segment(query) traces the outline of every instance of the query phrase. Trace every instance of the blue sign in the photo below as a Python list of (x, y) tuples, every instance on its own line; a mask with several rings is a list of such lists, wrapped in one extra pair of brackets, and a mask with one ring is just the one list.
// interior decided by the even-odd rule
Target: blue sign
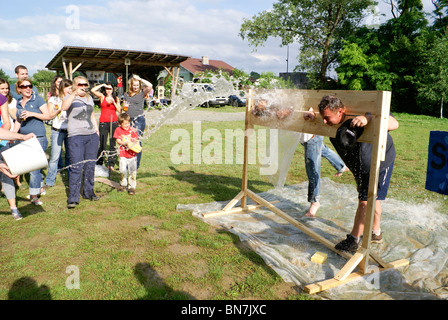
[(448, 195), (448, 132), (438, 131), (431, 131), (430, 136), (428, 150), (428, 156), (427, 173), (425, 189), (442, 194)]

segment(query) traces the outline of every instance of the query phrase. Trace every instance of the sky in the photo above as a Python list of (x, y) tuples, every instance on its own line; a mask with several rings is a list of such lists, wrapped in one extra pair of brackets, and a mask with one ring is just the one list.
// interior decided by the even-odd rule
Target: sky
[[(79, 46), (144, 51), (184, 55), (196, 58), (207, 56), (212, 60), (221, 60), (236, 68), (249, 72), (272, 72), (276, 75), (280, 72), (292, 71), (297, 64), (296, 59), (300, 48), (299, 44), (290, 44), (289, 49), (289, 63), (287, 63), (288, 51), (287, 47), (281, 47), (279, 39), (269, 39), (263, 47), (253, 47), (238, 35), (243, 18), (250, 18), (263, 11), (271, 9), (275, 0), (99, 0), (55, 1), (45, 0), (33, 1), (22, 1), (7, 1), (1, 5), (0, 22), (0, 68), (11, 77), (15, 77), (14, 70), (15, 66), (21, 64), (27, 66), (30, 76), (38, 70), (45, 70), (45, 67), (63, 46)], [(389, 10), (383, 0), (379, 0), (378, 12), (389, 15)], [(431, 0), (423, 0), (426, 10), (433, 11)]]

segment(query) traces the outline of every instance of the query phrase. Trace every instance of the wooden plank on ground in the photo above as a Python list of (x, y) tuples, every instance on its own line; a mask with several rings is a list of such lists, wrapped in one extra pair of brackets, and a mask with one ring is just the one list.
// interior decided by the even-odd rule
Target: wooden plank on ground
[[(249, 205), (245, 208), (238, 207), (226, 210), (222, 210), (213, 212), (202, 213), (202, 217), (207, 218), (213, 217), (230, 214), (247, 213), (251, 211), (255, 210), (264, 206), (259, 204), (260, 205)], [(280, 201), (276, 200), (271, 202), (272, 204), (277, 203)]]
[[(364, 274), (360, 272), (354, 272), (347, 277), (343, 280), (338, 280), (334, 278), (326, 280), (313, 284), (305, 286), (305, 292), (310, 294), (314, 294), (326, 290), (336, 287), (364, 276), (368, 276), (371, 274)], [(406, 259), (400, 259), (388, 264), (392, 267), (388, 268), (380, 268), (378, 272), (384, 271), (393, 268), (397, 268), (407, 266), (410, 262)]]
[(116, 189), (120, 188), (120, 184), (118, 182), (114, 181), (111, 180), (103, 177), (95, 177), (95, 181), (105, 184), (112, 187)]

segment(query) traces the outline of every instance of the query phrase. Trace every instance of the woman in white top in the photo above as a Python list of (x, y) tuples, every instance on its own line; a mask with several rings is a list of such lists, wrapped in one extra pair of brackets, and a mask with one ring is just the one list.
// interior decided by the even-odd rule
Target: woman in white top
[[(7, 80), (2, 78), (0, 78), (0, 94), (4, 95), (8, 100), (8, 107), (6, 110), (10, 111), (9, 112), (10, 131), (13, 131), (14, 123), (16, 121), (17, 101), (11, 94), (10, 90), (10, 86)], [(19, 187), (21, 186), (20, 177), (21, 176), (16, 176), (18, 177), (14, 178), (15, 184)], [(10, 144), (7, 145), (11, 147), (14, 143)], [(5, 145), (4, 142), (3, 145)]]
[(62, 102), (65, 96), (71, 94), (72, 90), (72, 81), (64, 78), (60, 83), (57, 91), (59, 95), (51, 96), (48, 102), (48, 106), (51, 118), (53, 119), (51, 131), (51, 154), (44, 187), (45, 189), (54, 186), (58, 169), (59, 158), (61, 157), (63, 144), (65, 148), (65, 166), (69, 165), (68, 139), (67, 122), (67, 112), (62, 110)]

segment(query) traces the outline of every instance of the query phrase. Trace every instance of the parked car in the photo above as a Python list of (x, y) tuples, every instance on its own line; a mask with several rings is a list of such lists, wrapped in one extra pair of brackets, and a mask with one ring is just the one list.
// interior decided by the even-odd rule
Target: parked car
[(246, 105), (246, 99), (245, 97), (241, 97), (237, 95), (230, 95), (229, 98), (229, 104), (233, 106), (234, 107), (245, 107)]
[[(229, 98), (226, 96), (215, 96), (215, 97), (209, 100), (202, 105), (200, 106), (205, 107), (209, 107), (211, 106), (215, 107), (219, 107), (224, 106), (229, 104)], [(207, 86), (207, 90), (211, 92), (215, 92), (215, 89), (212, 87), (208, 85)]]
[(215, 90), (211, 85), (204, 83), (185, 83), (184, 86), (187, 86), (192, 89), (193, 92), (206, 92), (210, 94), (213, 98), (201, 104), (202, 105), (199, 106), (208, 108), (209, 107), (224, 106), (229, 104), (229, 98), (225, 96), (215, 96), (212, 94), (216, 91)]

